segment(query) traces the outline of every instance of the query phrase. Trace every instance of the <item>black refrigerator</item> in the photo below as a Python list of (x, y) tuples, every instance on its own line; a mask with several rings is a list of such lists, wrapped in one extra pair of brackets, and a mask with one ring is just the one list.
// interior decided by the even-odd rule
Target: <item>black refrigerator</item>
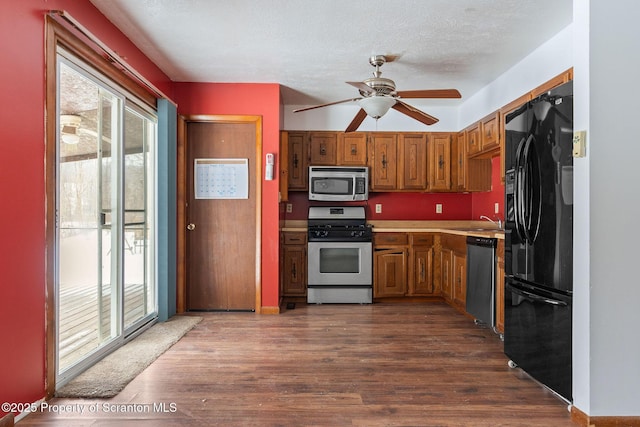
[(510, 366), (516, 365), (566, 400), (572, 401), (572, 324), (573, 258), (573, 163), (572, 148), (573, 126), (573, 106), (572, 83), (569, 82), (528, 102), (505, 117), (505, 299), (504, 352), (510, 359)]

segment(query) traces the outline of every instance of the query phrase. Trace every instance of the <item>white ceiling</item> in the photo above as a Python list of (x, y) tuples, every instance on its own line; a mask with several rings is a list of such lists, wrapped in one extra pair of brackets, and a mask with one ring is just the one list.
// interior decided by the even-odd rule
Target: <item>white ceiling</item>
[[(373, 68), (367, 58), (378, 53), (400, 55), (397, 60), (382, 67), (382, 76), (394, 80), (398, 90), (458, 88), (464, 100), (489, 83), (572, 22), (572, 0), (224, 0), (90, 0), (93, 4), (125, 34), (175, 82), (280, 83), (284, 105), (315, 105), (359, 96), (357, 89), (343, 82), (359, 81), (372, 76)], [(461, 101), (411, 100), (414, 105), (453, 104)]]

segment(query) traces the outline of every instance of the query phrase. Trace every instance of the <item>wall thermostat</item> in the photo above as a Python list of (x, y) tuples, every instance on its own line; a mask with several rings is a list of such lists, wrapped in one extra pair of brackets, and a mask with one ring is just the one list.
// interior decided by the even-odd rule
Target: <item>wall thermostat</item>
[(573, 135), (573, 146), (572, 153), (573, 157), (585, 157), (586, 153), (586, 131), (582, 130), (580, 131), (575, 131)]

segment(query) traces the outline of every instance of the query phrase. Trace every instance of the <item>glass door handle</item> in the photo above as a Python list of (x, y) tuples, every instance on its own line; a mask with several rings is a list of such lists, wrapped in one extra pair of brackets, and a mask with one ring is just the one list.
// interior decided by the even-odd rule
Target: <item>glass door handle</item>
[(192, 223), (191, 223), (187, 225), (187, 229), (190, 231), (194, 230), (196, 227), (196, 225)]

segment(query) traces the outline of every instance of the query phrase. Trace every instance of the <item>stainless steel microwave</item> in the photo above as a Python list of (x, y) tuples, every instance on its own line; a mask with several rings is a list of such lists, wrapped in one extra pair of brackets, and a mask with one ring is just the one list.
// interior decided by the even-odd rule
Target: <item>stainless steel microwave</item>
[(309, 166), (309, 200), (326, 201), (360, 201), (368, 199), (368, 167), (327, 166)]

